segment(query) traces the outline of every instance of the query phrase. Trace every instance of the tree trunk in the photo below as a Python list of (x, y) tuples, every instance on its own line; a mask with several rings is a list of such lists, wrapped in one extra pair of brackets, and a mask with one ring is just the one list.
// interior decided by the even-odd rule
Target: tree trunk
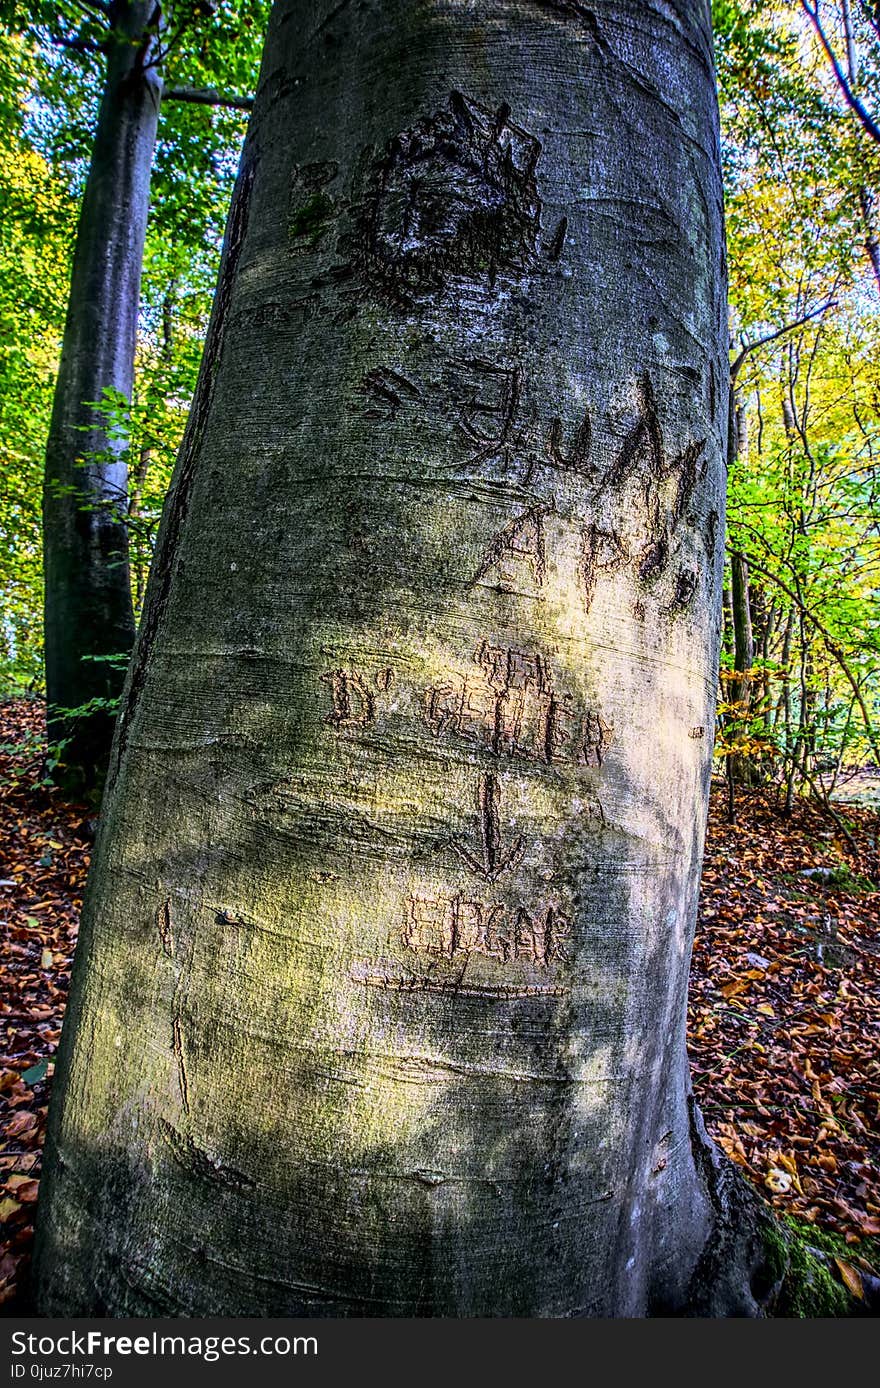
[(763, 662), (761, 676), (761, 700), (763, 713), (764, 737), (769, 743), (772, 739), (773, 724), (773, 704), (770, 665), (772, 647), (777, 631), (777, 622), (778, 616), (777, 603), (774, 598), (770, 603), (763, 626), (760, 647), (761, 658)]
[(741, 718), (747, 721), (751, 679), (749, 674), (754, 662), (754, 649), (748, 567), (745, 556), (738, 552), (733, 552), (730, 557), (731, 567), (731, 604), (733, 624), (734, 652), (734, 670), (742, 677), (732, 683), (734, 702), (742, 703), (743, 707)]
[[(155, 70), (146, 66), (152, 49), (147, 27), (155, 18), (155, 0), (118, 0), (110, 14), (106, 81), (76, 239), (69, 304), (47, 448), (43, 505), (45, 590), (45, 658), (50, 742), (65, 742), (58, 777), (70, 792), (93, 797), (99, 792), (108, 758), (115, 714), (112, 704), (122, 688), (122, 671), (134, 638), (126, 526), (127, 480), (123, 441), (99, 407), (107, 392), (130, 400), (151, 165), (162, 84)], [(98, 700), (92, 711), (68, 713)]]
[[(751, 679), (750, 672), (754, 662), (754, 646), (747, 561), (741, 553), (735, 552), (730, 555), (731, 571), (731, 590), (734, 642), (734, 669), (740, 677), (731, 682), (732, 703), (736, 705), (734, 721), (741, 733), (748, 734), (750, 719)], [(749, 756), (738, 753), (734, 757), (732, 772), (734, 779), (747, 784), (751, 781)]]
[(384, 0), (369, 7), (278, 0), (235, 199), (202, 375), (163, 523), (117, 741), (60, 1063), (41, 1208), (37, 1272), (40, 1310), (56, 1315), (640, 1316), (653, 1313), (756, 1314), (757, 1219), (709, 1147), (690, 1097), (684, 1041), (686, 990), (708, 795), (719, 634), (726, 414), (726, 318), (720, 184), (708, 4), (693, 0), (655, 10), (629, 0), (581, 4)]

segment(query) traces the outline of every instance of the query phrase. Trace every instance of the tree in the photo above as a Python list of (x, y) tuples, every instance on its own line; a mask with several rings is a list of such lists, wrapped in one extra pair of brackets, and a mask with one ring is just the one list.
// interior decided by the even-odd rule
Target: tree
[[(162, 6), (154, 0), (76, 0), (60, 7), (33, 0), (27, 16), (38, 34), (47, 31), (48, 41), (103, 65), (103, 86), (75, 244), (68, 308), (46, 452), (43, 511), (45, 665), (50, 739), (65, 748), (57, 776), (67, 789), (94, 798), (102, 785), (125, 663), (135, 635), (128, 560), (126, 432), (124, 417), (132, 392), (142, 265), (150, 196), (150, 179), (168, 56), (199, 21), (219, 8), (214, 2)], [(164, 90), (164, 99), (248, 107), (250, 98), (172, 85)], [(5, 23), (24, 22), (9, 5)]]
[[(56, 46), (63, 36), (39, 22), (39, 6), (32, 2), (25, 13), (6, 15), (12, 33), (0, 35), (3, 99), (0, 108), (0, 140), (3, 150), (0, 298), (2, 395), (0, 433), (5, 483), (0, 501), (0, 693), (43, 688), (43, 566), (41, 508), (46, 442), (67, 300), (77, 214), (90, 161), (105, 61), (103, 52)], [(244, 113), (237, 108), (166, 100), (161, 109), (152, 172), (131, 405), (101, 414), (97, 422), (105, 429), (112, 419), (120, 461), (132, 460), (132, 495), (118, 497), (115, 510), (128, 532), (136, 620), (158, 519), (194, 387), (217, 271), (221, 242), (244, 131)], [(185, 31), (163, 61), (166, 68), (185, 71), (192, 82), (232, 90), (255, 86), (265, 0), (216, 7), (212, 23)], [(70, 638), (85, 648), (88, 634), (78, 626)], [(65, 8), (53, 5), (51, 17), (57, 26)]]
[(149, 177), (161, 96), (161, 81), (154, 62), (155, 35), (148, 31), (154, 1), (124, 2), (113, 5), (107, 40), (107, 74), (77, 235), (69, 304), (47, 448), (43, 508), (45, 594), (44, 637), (50, 738), (64, 742), (68, 787), (89, 794), (100, 782), (125, 660), (134, 638), (126, 533), (120, 507), (127, 493), (126, 466), (119, 456), (123, 441), (107, 423), (107, 406), (118, 400), (126, 404), (131, 394), (143, 248), (149, 202)]
[(756, 1315), (776, 1275), (764, 1257), (763, 1217), (710, 1148), (689, 1093), (683, 1020), (712, 746), (722, 562), (727, 361), (721, 198), (708, 5), (698, 0), (652, 9), (634, 2), (445, 5), (387, 0), (370, 8), (277, 0), (231, 217), (201, 378), (166, 510), (119, 726), (56, 1087), (37, 1254), (38, 1306), (47, 1314)]

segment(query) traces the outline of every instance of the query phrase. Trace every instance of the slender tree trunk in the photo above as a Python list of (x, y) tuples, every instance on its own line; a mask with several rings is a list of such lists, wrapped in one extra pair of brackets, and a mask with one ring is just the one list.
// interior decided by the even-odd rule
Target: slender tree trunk
[[(136, 616), (140, 614), (152, 548), (139, 525), (144, 490), (158, 440), (149, 433), (140, 448), (137, 467), (131, 480), (128, 504), (132, 580), (134, 592), (134, 609)], [(159, 360), (164, 368), (170, 368), (173, 360), (174, 340), (174, 314), (178, 288), (176, 279), (171, 281), (162, 301), (162, 332)], [(153, 406), (159, 406), (163, 390), (167, 389), (167, 380), (161, 376), (151, 381), (146, 398), (146, 418), (151, 419)]]
[(154, 0), (116, 0), (109, 20), (107, 75), (77, 234), (68, 310), (47, 448), (43, 502), (45, 589), (45, 657), (50, 740), (66, 742), (59, 777), (69, 791), (89, 796), (98, 794), (107, 763), (115, 713), (103, 703), (93, 712), (74, 716), (64, 712), (97, 701), (114, 700), (121, 690), (123, 674), (107, 656), (127, 658), (134, 636), (126, 531), (127, 479), (123, 448), (99, 406), (107, 391), (130, 400), (143, 250), (149, 200), (149, 183), (161, 91), (161, 79), (148, 64), (152, 47), (146, 30), (157, 14)]
[(36, 1259), (40, 1309), (48, 1314), (577, 1316), (757, 1313), (758, 1216), (707, 1142), (690, 1096), (684, 1041), (686, 991), (709, 781), (719, 633), (726, 417), (726, 318), (719, 167), (708, 4), (692, 0), (661, 9), (621, 0), (593, 4), (379, 0), (370, 6), (278, 0), (233, 209), (202, 376), (165, 515), (116, 747), (56, 1087)]
[(140, 519), (141, 504), (143, 491), (153, 458), (154, 450), (152, 443), (146, 441), (140, 448), (137, 467), (132, 479), (128, 504), (129, 529), (133, 532), (130, 536), (130, 564), (134, 593), (134, 612), (139, 613), (141, 609), (150, 555), (148, 545), (143, 543), (137, 524)]
[[(741, 733), (748, 733), (750, 721), (751, 679), (750, 672), (754, 662), (754, 648), (747, 560), (741, 553), (735, 552), (730, 555), (731, 571), (731, 591), (734, 643), (734, 668), (739, 677), (731, 682), (732, 702), (735, 706), (734, 721)], [(732, 778), (744, 784), (751, 784), (750, 760), (747, 754), (736, 752), (732, 759), (728, 772)]]
[(876, 290), (880, 293), (880, 240), (875, 229), (875, 217), (872, 194), (867, 187), (861, 186), (858, 193), (859, 205), (865, 232), (864, 246), (873, 273)]
[(732, 596), (730, 587), (724, 587), (722, 597), (722, 648), (732, 659), (734, 652)]
[(789, 612), (786, 626), (782, 653), (783, 683), (784, 742), (786, 759), (785, 792), (783, 810), (786, 815), (790, 815), (793, 804), (794, 774), (794, 752), (792, 726), (792, 710), (791, 687), (792, 679), (790, 667), (795, 615), (793, 607)]
[(772, 717), (772, 686), (769, 666), (774, 638), (776, 634), (778, 614), (777, 602), (774, 598), (770, 603), (766, 616), (761, 637), (760, 651), (763, 664), (761, 680), (764, 732), (767, 739), (771, 737), (773, 724)]
[(783, 726), (786, 731), (786, 747), (790, 719), (787, 714), (790, 709), (790, 673), (788, 668), (791, 656), (791, 645), (794, 617), (794, 609), (789, 607), (785, 623), (780, 658), (781, 679), (782, 687), (774, 721), (774, 729), (776, 729), (781, 715), (786, 712), (786, 716), (783, 720)]
[(754, 646), (747, 560), (740, 552), (731, 554), (731, 590), (734, 642), (734, 667), (741, 677), (733, 686), (736, 700), (744, 705), (743, 718), (748, 718), (747, 708), (750, 686), (749, 672), (754, 662)]

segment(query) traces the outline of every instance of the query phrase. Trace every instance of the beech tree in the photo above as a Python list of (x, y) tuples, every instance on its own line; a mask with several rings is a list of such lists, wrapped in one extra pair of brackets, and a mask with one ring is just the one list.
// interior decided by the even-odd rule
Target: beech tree
[(190, 30), (218, 10), (217, 0), (188, 0), (162, 5), (153, 0), (77, 0), (58, 6), (31, 0), (21, 17), (13, 4), (7, 25), (30, 24), (46, 42), (99, 61), (103, 71), (103, 86), (77, 231), (66, 320), (47, 445), (42, 508), (45, 591), (44, 626), (47, 709), (50, 741), (64, 745), (56, 776), (67, 790), (91, 799), (99, 795), (105, 772), (124, 670), (135, 636), (129, 569), (127, 519), (128, 479), (123, 413), (132, 393), (143, 255), (150, 201), (150, 181), (162, 99), (249, 108), (250, 97), (163, 82), (169, 56)]
[(39, 1311), (54, 1315), (759, 1315), (780, 1270), (767, 1255), (763, 1209), (716, 1158), (689, 1093), (684, 1006), (709, 783), (719, 635), (728, 369), (722, 206), (708, 2), (379, 0), (371, 5), (277, 0), (237, 187), (200, 382), (169, 498), (119, 725), (61, 1053), (41, 1197), (36, 1272)]

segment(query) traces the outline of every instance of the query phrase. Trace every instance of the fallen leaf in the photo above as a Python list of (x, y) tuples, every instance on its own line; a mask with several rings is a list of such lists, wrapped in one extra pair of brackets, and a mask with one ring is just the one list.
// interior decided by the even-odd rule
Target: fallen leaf
[(860, 1300), (866, 1299), (862, 1279), (858, 1271), (849, 1263), (835, 1255), (834, 1260), (842, 1279), (850, 1293)]

